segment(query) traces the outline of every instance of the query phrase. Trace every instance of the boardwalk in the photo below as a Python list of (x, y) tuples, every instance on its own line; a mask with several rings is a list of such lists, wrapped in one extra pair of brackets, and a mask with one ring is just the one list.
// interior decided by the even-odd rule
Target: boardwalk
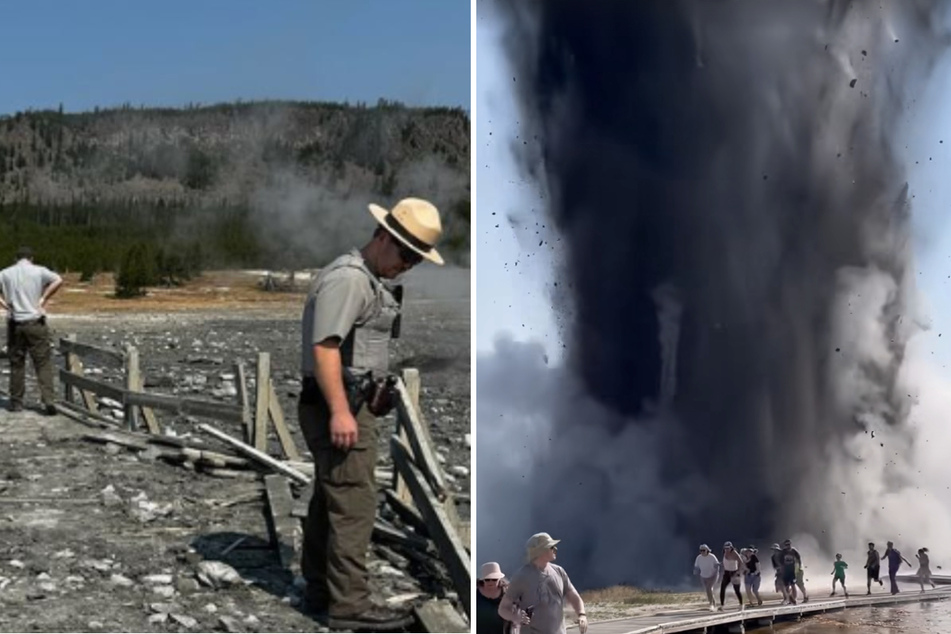
[[(763, 606), (749, 609), (741, 612), (734, 607), (721, 613), (712, 613), (707, 610), (682, 610), (589, 623), (588, 634), (663, 634), (724, 631), (739, 632), (756, 627), (767, 626), (773, 622), (783, 620), (797, 620), (810, 615), (850, 608), (938, 600), (951, 598), (951, 587), (941, 587), (936, 590), (929, 590), (924, 593), (914, 590), (906, 590), (894, 596), (886, 593), (877, 593), (870, 596), (854, 594), (848, 599), (813, 599), (808, 602), (790, 606), (782, 606), (779, 601), (766, 602)], [(569, 630), (577, 631), (577, 626), (573, 625)]]

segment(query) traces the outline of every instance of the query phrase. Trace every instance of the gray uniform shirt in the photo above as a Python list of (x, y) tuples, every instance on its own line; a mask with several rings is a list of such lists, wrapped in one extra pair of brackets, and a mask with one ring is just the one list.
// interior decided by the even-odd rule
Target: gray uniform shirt
[(564, 569), (556, 564), (548, 563), (542, 571), (529, 562), (518, 570), (512, 578), (506, 594), (522, 610), (533, 606), (533, 612), (530, 625), (521, 626), (521, 631), (533, 634), (565, 634), (564, 609), (566, 593), (574, 589)]
[[(306, 300), (302, 321), (302, 345), (301, 372), (304, 377), (314, 377), (314, 365), (313, 346), (334, 336), (344, 342), (354, 325), (371, 318), (377, 307), (376, 293), (368, 274), (353, 266), (338, 266), (345, 258), (357, 258), (362, 261), (359, 251), (353, 250), (347, 255), (342, 256), (328, 266), (328, 271), (319, 274)], [(342, 359), (346, 365), (348, 359)]]
[(60, 276), (45, 267), (36, 265), (26, 259), (21, 259), (14, 265), (0, 271), (0, 291), (9, 306), (12, 318), (18, 322), (28, 321), (37, 319), (43, 314), (39, 306), (39, 302), (46, 287), (61, 280)]

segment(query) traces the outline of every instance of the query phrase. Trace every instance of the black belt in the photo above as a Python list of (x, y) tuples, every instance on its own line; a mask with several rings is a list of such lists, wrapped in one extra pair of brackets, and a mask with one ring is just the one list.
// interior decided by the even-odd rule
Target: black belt
[(19, 321), (14, 320), (10, 320), (15, 326), (29, 325), (38, 323), (42, 325), (46, 323), (46, 317), (45, 315), (35, 319)]

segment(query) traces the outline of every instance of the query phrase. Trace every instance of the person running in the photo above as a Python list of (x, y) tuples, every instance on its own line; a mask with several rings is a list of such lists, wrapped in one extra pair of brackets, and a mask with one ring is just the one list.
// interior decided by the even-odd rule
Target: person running
[(928, 549), (923, 547), (919, 549), (916, 555), (919, 562), (919, 568), (917, 572), (918, 581), (921, 587), (921, 592), (925, 591), (924, 587), (925, 581), (929, 583), (933, 589), (937, 587), (931, 578), (930, 562), (930, 558), (928, 555)]
[(841, 584), (846, 600), (849, 595), (845, 583), (845, 572), (849, 565), (842, 559), (842, 555), (837, 553), (835, 556), (835, 561), (833, 565), (833, 570), (832, 574), (833, 578), (832, 589), (831, 597), (836, 595), (836, 581)]
[(880, 578), (880, 557), (874, 543), (870, 542), (868, 545), (867, 561), (864, 567), (867, 571), (867, 595), (871, 595), (871, 582), (876, 581), (883, 587), (883, 582)]
[(748, 605), (753, 605), (753, 597), (755, 596), (757, 606), (762, 606), (763, 602), (760, 596), (759, 591), (761, 580), (760, 560), (757, 555), (758, 550), (755, 547), (751, 546), (741, 550), (746, 569), (746, 573), (744, 577), (747, 600)]
[(897, 584), (896, 575), (903, 561), (910, 567), (911, 563), (901, 555), (900, 551), (894, 548), (893, 542), (888, 541), (886, 551), (881, 557), (888, 560), (888, 572), (891, 594), (894, 595), (900, 592)]
[(498, 562), (489, 562), (482, 565), (479, 577), (477, 581), (476, 608), (476, 634), (506, 634), (510, 628), (509, 623), (498, 614), (498, 608), (507, 589), (508, 584)]
[[(784, 594), (783, 590), (782, 575), (783, 558), (780, 545), (778, 543), (774, 543), (771, 548), (771, 563), (774, 573), (774, 589), (776, 593)], [(786, 602), (785, 597), (783, 601), (784, 605)]]
[(742, 610), (744, 606), (742, 595), (739, 584), (739, 580), (742, 574), (743, 566), (743, 560), (733, 547), (732, 543), (728, 541), (724, 544), (724, 548), (722, 565), (723, 573), (720, 586), (720, 602), (719, 611), (723, 611), (725, 604), (725, 600), (726, 590), (729, 585), (732, 585)]
[(709, 547), (705, 544), (700, 545), (700, 553), (696, 558), (694, 564), (694, 574), (699, 576), (706, 594), (710, 611), (716, 611), (716, 604), (713, 590), (721, 567), (719, 560), (711, 553)]
[(782, 587), (782, 592), (785, 604), (792, 605), (796, 605), (796, 581), (797, 559), (792, 549), (785, 549), (780, 551), (782, 559), (781, 573), (780, 575)]
[(802, 602), (805, 603), (809, 601), (809, 597), (804, 584), (804, 573), (801, 555), (798, 550), (793, 547), (790, 540), (786, 539), (783, 544), (783, 554), (790, 553), (794, 558), (796, 563), (795, 570), (795, 586), (793, 589), (792, 596), (795, 602), (797, 587), (802, 593)]

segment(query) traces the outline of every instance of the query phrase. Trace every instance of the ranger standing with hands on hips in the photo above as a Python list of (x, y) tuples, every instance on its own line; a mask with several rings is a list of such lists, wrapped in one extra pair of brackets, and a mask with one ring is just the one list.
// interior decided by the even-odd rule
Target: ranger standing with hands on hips
[(374, 475), (377, 453), (376, 417), (386, 415), (393, 407), (392, 379), (388, 375), (389, 341), (398, 334), (402, 288), (391, 289), (382, 281), (394, 278), (426, 259), (440, 265), (444, 262), (434, 247), (443, 233), (439, 213), (433, 204), (418, 198), (404, 198), (390, 211), (373, 204), (368, 207), (378, 224), (369, 243), (337, 258), (319, 273), (308, 295), (302, 317), (302, 388), (298, 409), (299, 420), (306, 443), (315, 460), (315, 485), (304, 528), (302, 572), (306, 582), (304, 610), (326, 618), (330, 628), (369, 631), (394, 631), (413, 621), (409, 613), (377, 605), (371, 601), (366, 558), (376, 514), (377, 488)]

